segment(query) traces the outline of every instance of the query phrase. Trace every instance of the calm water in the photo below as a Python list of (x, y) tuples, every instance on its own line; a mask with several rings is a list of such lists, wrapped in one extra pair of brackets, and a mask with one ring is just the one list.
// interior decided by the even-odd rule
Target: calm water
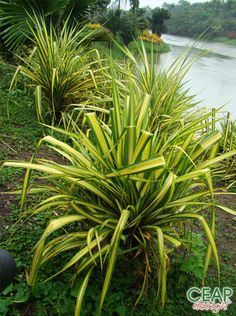
[[(198, 101), (201, 101), (201, 104), (210, 108), (224, 105), (224, 110), (232, 113), (232, 117), (236, 119), (236, 47), (224, 44), (200, 41), (196, 47), (202, 50), (212, 50), (207, 56), (202, 57), (199, 61), (195, 62), (187, 74), (184, 80), (188, 81), (187, 85), (191, 87), (191, 94), (198, 95), (194, 98)], [(170, 45), (171, 52), (160, 55), (159, 66), (164, 69), (170, 65), (178, 57), (180, 53), (187, 49), (187, 46), (192, 44), (194, 41), (189, 38), (170, 35), (163, 35), (163, 40)]]

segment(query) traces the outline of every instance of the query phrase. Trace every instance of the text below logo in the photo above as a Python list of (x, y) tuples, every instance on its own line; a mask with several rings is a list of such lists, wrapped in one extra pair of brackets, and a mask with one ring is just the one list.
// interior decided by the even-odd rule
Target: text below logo
[(227, 310), (229, 305), (233, 302), (229, 299), (231, 298), (233, 294), (233, 290), (229, 287), (225, 287), (221, 290), (220, 288), (216, 287), (212, 289), (209, 287), (204, 287), (200, 288), (196, 287), (191, 287), (187, 292), (187, 298), (192, 304), (193, 302), (193, 310), (212, 311), (213, 313), (217, 313), (221, 310)]

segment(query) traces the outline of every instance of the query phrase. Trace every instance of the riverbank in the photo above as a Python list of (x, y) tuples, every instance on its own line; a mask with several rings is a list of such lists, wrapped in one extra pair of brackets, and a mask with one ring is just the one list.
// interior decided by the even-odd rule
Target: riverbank
[[(98, 50), (106, 54), (112, 55), (113, 58), (123, 58), (124, 56), (123, 52), (114, 43), (111, 49), (107, 47), (107, 45), (100, 42), (95, 42), (94, 45)], [(153, 49), (153, 52), (158, 54), (167, 53), (171, 51), (170, 47), (167, 43), (163, 42), (159, 44), (148, 42), (143, 41), (144, 46), (147, 53), (151, 53)], [(141, 40), (136, 40), (128, 44), (128, 48), (135, 53), (136, 52), (141, 49)]]
[(229, 45), (236, 46), (236, 39), (229, 38), (225, 37), (217, 37), (213, 39), (212, 40), (212, 41), (220, 43), (223, 43)]
[[(155, 53), (165, 53), (170, 51), (170, 46), (167, 44), (163, 42), (159, 44), (154, 44), (150, 42), (143, 42), (145, 48), (148, 53), (151, 53), (153, 49), (154, 54)], [(141, 49), (141, 40), (137, 40), (136, 42), (131, 42), (128, 46), (129, 49), (134, 50)]]
[(231, 111), (233, 119), (236, 119), (236, 99), (235, 90), (236, 80), (235, 76), (236, 68), (236, 47), (234, 46), (212, 41), (199, 40), (197, 43), (193, 38), (177, 36), (168, 34), (164, 34), (162, 37), (164, 42), (170, 45), (171, 51), (170, 53), (160, 55), (159, 67), (166, 69), (175, 62), (176, 58), (185, 52), (187, 54), (189, 47), (196, 47), (202, 50), (200, 51), (193, 49), (191, 56), (193, 57), (195, 53), (206, 54), (192, 65), (185, 77), (186, 82), (186, 87), (190, 88), (190, 93), (196, 96), (194, 100), (201, 102), (202, 105), (209, 108), (215, 108), (223, 106), (222, 112)]

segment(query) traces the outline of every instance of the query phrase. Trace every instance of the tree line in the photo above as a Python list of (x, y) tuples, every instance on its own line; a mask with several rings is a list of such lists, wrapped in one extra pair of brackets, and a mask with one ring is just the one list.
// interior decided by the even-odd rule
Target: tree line
[(162, 7), (170, 12), (171, 18), (167, 21), (168, 33), (179, 35), (187, 36), (196, 37), (205, 32), (213, 37), (224, 36), (231, 38), (236, 38), (236, 0), (213, 0), (208, 2), (200, 3), (194, 3), (192, 4), (185, 0), (181, 0), (176, 4), (169, 4), (165, 3)]

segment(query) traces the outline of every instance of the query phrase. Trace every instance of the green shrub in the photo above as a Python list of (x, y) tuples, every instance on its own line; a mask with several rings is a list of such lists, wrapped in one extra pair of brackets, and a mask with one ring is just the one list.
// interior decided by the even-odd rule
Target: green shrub
[[(12, 82), (11, 89), (13, 89), (17, 76), (19, 72), (30, 81), (29, 86), (35, 88), (35, 98), (37, 114), (40, 121), (43, 121), (43, 117), (48, 114), (51, 116), (53, 123), (61, 118), (61, 112), (69, 109), (71, 104), (84, 103), (89, 103), (95, 97), (99, 83), (104, 80), (100, 74), (100, 69), (104, 67), (97, 52), (91, 49), (86, 49), (86, 41), (97, 31), (85, 33), (85, 29), (78, 30), (78, 27), (70, 27), (66, 22), (60, 33), (50, 23), (50, 29), (47, 28), (45, 20), (40, 18), (35, 18), (35, 27), (32, 31), (33, 41), (34, 47), (29, 56), (21, 59), (23, 64), (18, 67)], [(96, 60), (93, 56), (96, 55)]]
[[(44, 231), (36, 246), (28, 283), (34, 287), (40, 266), (65, 251), (74, 251), (74, 255), (55, 272), (53, 277), (74, 266), (75, 276), (84, 276), (78, 293), (75, 314), (80, 315), (83, 296), (95, 266), (100, 267), (105, 273), (100, 301), (100, 312), (103, 305), (117, 261), (123, 256), (139, 260), (138, 268), (144, 277), (135, 305), (139, 302), (151, 274), (151, 263), (153, 259), (158, 269), (158, 290), (163, 305), (166, 297), (166, 283), (168, 268), (169, 252), (181, 245), (183, 232), (188, 229), (188, 222), (199, 221), (209, 242), (203, 276), (204, 280), (212, 252), (215, 258), (217, 268), (219, 273), (219, 262), (214, 237), (214, 191), (212, 186), (211, 169), (216, 163), (224, 159), (226, 155), (215, 158), (215, 147), (221, 139), (221, 134), (216, 131), (202, 134), (202, 126), (212, 113), (207, 113), (203, 117), (190, 121), (182, 121), (182, 125), (171, 133), (167, 120), (161, 129), (153, 129), (153, 118), (152, 97), (146, 93), (136, 95), (132, 88), (124, 106), (119, 96), (119, 89), (114, 77), (112, 88), (113, 98), (113, 106), (110, 110), (110, 122), (104, 123), (97, 118), (95, 113), (90, 112), (85, 115), (88, 131), (79, 130), (73, 133), (55, 128), (54, 130), (67, 136), (70, 140), (71, 146), (50, 136), (45, 136), (38, 145), (46, 143), (68, 162), (63, 163), (42, 159), (32, 159), (31, 163), (17, 162), (5, 162), (5, 166), (28, 168), (24, 183), (21, 203), (23, 207), (28, 188), (29, 170), (36, 170), (45, 174), (49, 184), (38, 188), (35, 192), (44, 192), (51, 195), (35, 207), (32, 213), (46, 212), (51, 213), (52, 219)], [(210, 229), (203, 215), (213, 217)], [(224, 206), (216, 206), (235, 215), (236, 213)]]
[(114, 36), (119, 37), (119, 39), (123, 44), (128, 45), (132, 40), (137, 39), (139, 34), (148, 27), (148, 21), (142, 16), (138, 16), (133, 13), (134, 12), (129, 11), (129, 12), (122, 10), (116, 9), (118, 10), (109, 10), (106, 15), (105, 15), (101, 18), (100, 19), (102, 23), (104, 23), (107, 28), (112, 32)]

